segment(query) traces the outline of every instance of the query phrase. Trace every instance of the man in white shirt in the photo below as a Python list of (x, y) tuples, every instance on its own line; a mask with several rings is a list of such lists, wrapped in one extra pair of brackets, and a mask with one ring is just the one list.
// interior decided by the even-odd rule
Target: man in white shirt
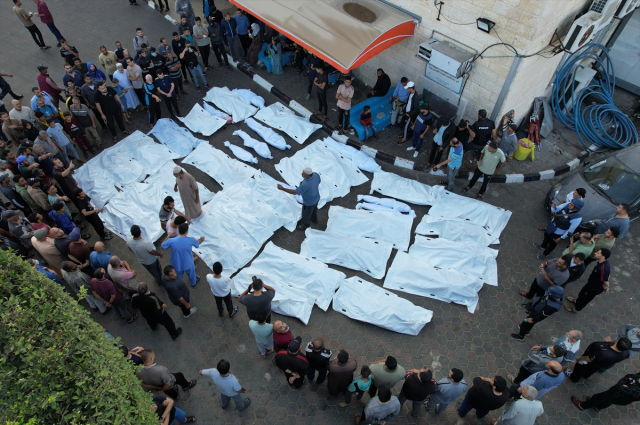
[(217, 308), (219, 313), (219, 317), (223, 317), (223, 300), (226, 305), (230, 319), (234, 316), (238, 310), (238, 307), (232, 305), (231, 292), (231, 280), (227, 277), (222, 277), (223, 265), (219, 262), (213, 263), (213, 274), (208, 274), (206, 277), (207, 281), (214, 296)]
[(33, 110), (30, 107), (22, 106), (20, 101), (14, 98), (11, 103), (13, 108), (9, 113), (10, 118), (20, 120), (25, 120), (33, 124), (36, 120)]
[(498, 419), (493, 419), (491, 424), (512, 425), (534, 425), (537, 417), (538, 417), (544, 413), (543, 405), (540, 401), (536, 399), (538, 395), (538, 391), (532, 386), (523, 387), (521, 398), (513, 403), (502, 413)]

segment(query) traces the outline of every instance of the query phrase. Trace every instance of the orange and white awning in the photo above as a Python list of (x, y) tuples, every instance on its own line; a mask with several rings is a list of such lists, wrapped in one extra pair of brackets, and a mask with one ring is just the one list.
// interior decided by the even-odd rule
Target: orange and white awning
[[(232, 4), (252, 15), (288, 38), (303, 46), (343, 73), (359, 66), (384, 50), (406, 38), (414, 35), (415, 25), (413, 17), (397, 9), (377, 0), (230, 0)], [(345, 5), (353, 14), (349, 14), (345, 9)]]

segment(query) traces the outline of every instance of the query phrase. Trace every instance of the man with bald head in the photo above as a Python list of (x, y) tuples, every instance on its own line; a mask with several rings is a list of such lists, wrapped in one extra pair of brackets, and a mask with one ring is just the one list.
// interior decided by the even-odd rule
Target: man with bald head
[(316, 381), (317, 384), (321, 384), (326, 378), (328, 366), (332, 353), (330, 350), (324, 347), (324, 343), (322, 338), (317, 338), (317, 339), (307, 344), (305, 354), (309, 364), (307, 375), (309, 382), (313, 382), (317, 370), (318, 374), (318, 377)]
[(314, 173), (310, 167), (306, 167), (302, 172), (302, 177), (303, 179), (296, 189), (288, 189), (279, 184), (277, 186), (278, 189), (293, 195), (300, 195), (302, 198), (302, 223), (297, 228), (304, 231), (309, 227), (311, 222), (318, 224), (317, 213), (317, 206), (320, 199), (319, 186), (321, 179), (317, 173)]
[(510, 396), (517, 400), (524, 395), (524, 389), (529, 386), (530, 386), (536, 389), (538, 394), (536, 399), (540, 399), (544, 394), (557, 387), (564, 381), (564, 373), (562, 373), (562, 366), (558, 361), (550, 360), (545, 365), (546, 370), (537, 372), (532, 375), (518, 384), (513, 385), (510, 390)]
[(109, 251), (105, 250), (105, 245), (99, 241), (94, 244), (94, 251), (90, 255), (90, 265), (94, 270), (103, 269), (107, 270), (109, 266), (112, 255)]
[(36, 120), (33, 110), (30, 107), (22, 106), (20, 100), (14, 99), (10, 102), (13, 108), (9, 113), (10, 119), (16, 119), (20, 121), (25, 120), (33, 124)]
[(289, 343), (294, 339), (293, 335), (288, 326), (285, 322), (278, 320), (273, 323), (274, 348), (276, 352), (287, 349)]

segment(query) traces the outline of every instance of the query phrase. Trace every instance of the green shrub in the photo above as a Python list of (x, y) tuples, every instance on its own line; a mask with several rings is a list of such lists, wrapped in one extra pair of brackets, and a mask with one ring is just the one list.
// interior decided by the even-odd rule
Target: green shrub
[(12, 253), (0, 250), (0, 423), (61, 425), (66, 424), (157, 424), (158, 419), (152, 408), (153, 404), (149, 393), (144, 392), (135, 376), (136, 369), (103, 333), (97, 323), (92, 320), (87, 310), (60, 286), (35, 270), (31, 265)]

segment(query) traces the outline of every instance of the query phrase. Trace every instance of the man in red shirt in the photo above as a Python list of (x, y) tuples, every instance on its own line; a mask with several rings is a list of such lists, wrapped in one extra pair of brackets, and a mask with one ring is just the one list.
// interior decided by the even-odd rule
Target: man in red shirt
[(52, 16), (45, 2), (41, 0), (32, 0), (37, 6), (38, 13), (33, 15), (34, 16), (40, 17), (42, 23), (45, 23), (58, 41), (57, 47), (61, 47), (60, 40), (64, 38), (56, 27)]
[(130, 324), (140, 316), (138, 314), (132, 315), (127, 306), (124, 298), (121, 293), (117, 290), (112, 282), (106, 278), (106, 273), (104, 269), (100, 268), (94, 272), (94, 277), (90, 282), (91, 291), (93, 296), (104, 303), (107, 308), (113, 307), (121, 316), (121, 319), (125, 319)]
[(52, 102), (57, 109), (59, 104), (63, 100), (60, 94), (65, 90), (58, 86), (52, 79), (48, 73), (48, 66), (44, 65), (38, 65), (37, 70), (38, 68), (37, 82), (38, 80), (39, 89), (43, 92), (45, 92), (51, 96)]

